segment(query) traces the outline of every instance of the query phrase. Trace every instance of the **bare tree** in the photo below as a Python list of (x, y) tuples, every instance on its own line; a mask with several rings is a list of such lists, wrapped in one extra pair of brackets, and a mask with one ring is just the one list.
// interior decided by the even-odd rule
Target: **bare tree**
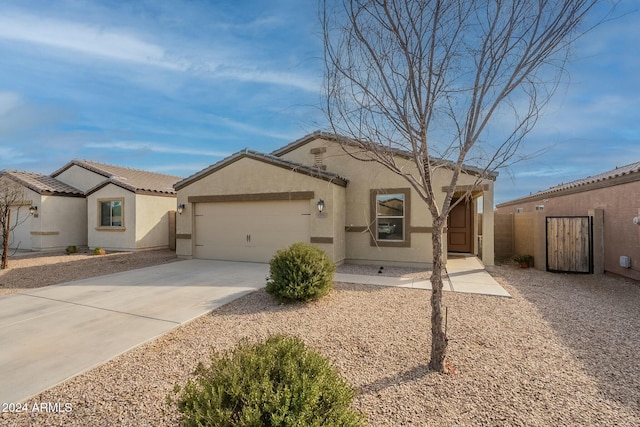
[[(548, 102), (564, 72), (570, 45), (588, 29), (580, 28), (585, 18), (599, 1), (590, 0), (323, 0), (321, 13), (325, 50), (326, 78), (326, 113), (333, 133), (345, 136), (342, 145), (347, 153), (358, 159), (377, 162), (406, 179), (424, 201), (432, 216), (433, 265), (431, 307), (431, 327), (432, 345), (429, 365), (432, 370), (444, 372), (447, 345), (441, 308), (443, 257), (443, 235), (458, 180), (472, 166), (478, 170), (476, 184), (498, 169), (515, 161), (519, 146), (535, 124), (541, 109)], [(434, 187), (434, 176), (446, 167), (451, 178), (443, 201), (435, 197), (441, 189)], [(400, 166), (399, 154), (412, 160), (416, 167), (414, 172)]]
[(11, 179), (5, 174), (0, 172), (0, 260), (0, 270), (8, 268), (8, 254), (12, 233), (18, 226), (26, 221), (26, 218), (20, 218), (20, 210), (21, 206), (24, 202), (24, 187)]

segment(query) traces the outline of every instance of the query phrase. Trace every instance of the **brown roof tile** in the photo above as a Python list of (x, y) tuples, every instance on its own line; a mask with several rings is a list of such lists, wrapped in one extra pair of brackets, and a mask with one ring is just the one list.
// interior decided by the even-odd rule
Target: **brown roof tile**
[(52, 174), (52, 176), (57, 176), (65, 170), (74, 165), (79, 166), (103, 176), (109, 180), (86, 192), (89, 194), (109, 183), (111, 183), (134, 192), (148, 192), (155, 193), (176, 194), (173, 185), (183, 178), (179, 177), (135, 169), (106, 164), (85, 160), (74, 160), (62, 168)]
[(180, 189), (213, 173), (243, 158), (249, 158), (287, 169), (316, 178), (331, 182), (344, 187), (348, 184), (349, 180), (338, 175), (321, 169), (292, 162), (270, 154), (263, 153), (246, 148), (182, 180), (175, 184), (175, 189)]
[(10, 170), (0, 173), (9, 177), (15, 181), (40, 194), (81, 197), (85, 195), (82, 191), (62, 182), (51, 176), (38, 173)]

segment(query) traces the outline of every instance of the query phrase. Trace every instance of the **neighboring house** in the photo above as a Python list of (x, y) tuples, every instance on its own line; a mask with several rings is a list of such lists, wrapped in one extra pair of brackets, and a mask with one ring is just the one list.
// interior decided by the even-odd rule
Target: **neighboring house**
[[(177, 218), (177, 254), (184, 257), (261, 262), (268, 262), (276, 250), (298, 241), (314, 244), (325, 251), (334, 262), (368, 263), (392, 265), (427, 266), (432, 265), (431, 216), (426, 205), (406, 180), (374, 162), (362, 162), (351, 157), (335, 140), (333, 135), (316, 132), (268, 154), (245, 149), (177, 183), (178, 206), (184, 208)], [(478, 240), (476, 198), (483, 195), (483, 226), (485, 236), (493, 236), (493, 183), (497, 175), (482, 180), (477, 169), (465, 168), (455, 192), (457, 198), (471, 190), (474, 199), (459, 204), (452, 213), (448, 233), (448, 250), (476, 254), (482, 252), (485, 264), (493, 264), (493, 238), (485, 238), (480, 249)], [(444, 187), (452, 176), (449, 167), (437, 168), (435, 188), (442, 190), (437, 195), (439, 204), (444, 200)], [(398, 151), (397, 162), (406, 164), (406, 170), (415, 170), (415, 164), (404, 154)]]
[[(12, 207), (12, 225), (19, 224), (14, 230), (10, 240), (10, 247), (14, 249), (39, 251), (64, 249), (67, 245), (86, 245), (87, 233), (86, 200), (82, 191), (47, 175), (35, 173), (8, 170), (1, 173), (3, 177), (10, 179), (22, 186), (23, 192), (23, 200), (17, 205)], [(30, 213), (30, 208), (34, 208), (34, 212)]]
[[(511, 218), (511, 226), (507, 220), (504, 224), (514, 230), (512, 238), (514, 242), (512, 252), (522, 253), (526, 252), (536, 256), (536, 268), (546, 269), (546, 247), (549, 237), (544, 235), (546, 229), (544, 222), (547, 217), (559, 217), (589, 216), (593, 217), (592, 253), (593, 271), (598, 272), (606, 271), (640, 281), (640, 225), (633, 222), (640, 222), (640, 161), (613, 170), (567, 183), (558, 185), (542, 191), (497, 205), (496, 214), (501, 220)], [(496, 233), (501, 228), (496, 225)]]
[[(73, 160), (50, 175), (10, 171), (4, 173), (25, 187), (25, 209), (20, 210), (21, 219), (26, 219), (13, 233), (14, 248), (20, 242), (19, 248), (40, 251), (63, 250), (69, 245), (99, 247), (108, 250), (133, 251), (147, 249), (165, 248), (169, 246), (169, 214), (176, 209), (176, 195), (173, 185), (181, 178), (172, 176), (83, 160)], [(28, 209), (32, 205), (38, 210), (29, 218)]]

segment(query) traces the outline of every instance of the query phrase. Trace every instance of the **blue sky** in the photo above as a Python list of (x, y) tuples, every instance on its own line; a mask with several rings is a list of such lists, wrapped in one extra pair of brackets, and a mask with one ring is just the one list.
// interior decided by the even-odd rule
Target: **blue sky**
[[(316, 2), (295, 0), (211, 1), (194, 0), (107, 2), (72, 0), (54, 1), (5, 0), (0, 5), (0, 169), (14, 169), (50, 173), (75, 157), (182, 176), (189, 175), (245, 147), (269, 152), (326, 125), (321, 108), (322, 52)], [(527, 141), (524, 153), (546, 149), (544, 154), (502, 171), (496, 185), (496, 203), (640, 160), (640, 13), (634, 12), (601, 26), (578, 42), (573, 49), (568, 76)], [(620, 11), (631, 11), (637, 6), (635, 0), (624, 0)]]

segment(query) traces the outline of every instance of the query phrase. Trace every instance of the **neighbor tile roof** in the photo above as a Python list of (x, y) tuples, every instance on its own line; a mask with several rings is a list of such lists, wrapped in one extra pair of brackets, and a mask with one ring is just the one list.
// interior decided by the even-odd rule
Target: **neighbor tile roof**
[(569, 182), (560, 184), (538, 192), (503, 203), (497, 206), (509, 205), (514, 203), (518, 203), (529, 200), (536, 200), (548, 196), (552, 196), (561, 193), (580, 191), (586, 191), (595, 186), (601, 187), (609, 184), (621, 183), (615, 178), (619, 178), (637, 174), (640, 181), (640, 162), (636, 162), (623, 166), (596, 175), (590, 176)]
[(108, 180), (87, 191), (87, 195), (106, 185), (112, 183), (133, 192), (148, 192), (155, 193), (176, 194), (173, 185), (182, 179), (181, 177), (140, 170), (95, 162), (86, 160), (79, 160), (75, 159), (51, 175), (55, 177), (74, 165), (81, 167), (103, 176)]
[(287, 169), (313, 177), (325, 180), (344, 187), (348, 184), (348, 179), (339, 176), (339, 175), (317, 168), (289, 161), (273, 155), (259, 152), (246, 148), (222, 160), (175, 184), (176, 189), (182, 188), (217, 171), (234, 162), (246, 157), (250, 158)]
[(0, 172), (0, 175), (5, 175), (24, 186), (39, 194), (46, 195), (57, 195), (78, 197), (82, 197), (84, 194), (82, 191), (62, 182), (51, 176), (38, 173), (10, 170)]
[[(324, 139), (330, 141), (336, 141), (346, 145), (361, 146), (358, 142), (351, 138), (331, 133), (318, 130), (273, 151), (271, 154), (278, 157), (282, 156), (316, 139)], [(462, 170), (467, 173), (480, 176), (485, 176), (489, 179), (495, 181), (499, 174), (495, 171), (486, 172), (480, 168), (464, 164), (462, 164)], [(399, 156), (411, 159), (413, 157), (410, 152), (402, 149), (384, 147), (380, 145), (384, 149), (388, 149), (392, 153)], [(449, 160), (431, 157), (431, 163), (434, 165), (442, 165), (448, 168), (454, 167), (455, 163)]]

